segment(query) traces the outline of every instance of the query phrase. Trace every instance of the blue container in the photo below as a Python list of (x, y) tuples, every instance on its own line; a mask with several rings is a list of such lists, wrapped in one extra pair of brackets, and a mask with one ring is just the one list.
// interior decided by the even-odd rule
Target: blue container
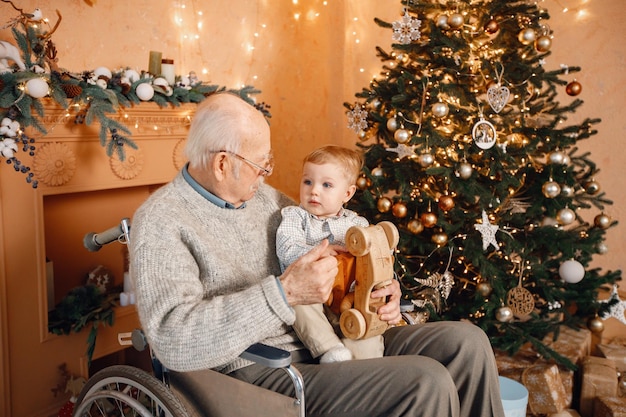
[(509, 378), (499, 376), (501, 396), (505, 414), (505, 417), (525, 417), (527, 408), (528, 398), (528, 391), (525, 386)]

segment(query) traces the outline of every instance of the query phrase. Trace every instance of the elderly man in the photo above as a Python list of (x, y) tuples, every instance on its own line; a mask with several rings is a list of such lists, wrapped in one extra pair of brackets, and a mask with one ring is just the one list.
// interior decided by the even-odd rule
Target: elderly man
[[(287, 350), (303, 361), (296, 365), (304, 377), (308, 416), (429, 416), (455, 416), (474, 417), (503, 416), (495, 361), (487, 337), (478, 327), (465, 323), (447, 322), (391, 327), (384, 335), (385, 357), (326, 364), (314, 363), (291, 328), (295, 318), (293, 306), (320, 303), (328, 298), (338, 266), (326, 240), (289, 266), (282, 274), (275, 251), (276, 231), (280, 221), (280, 209), (294, 202), (265, 183), (264, 178), (272, 173), (273, 165), (269, 126), (261, 113), (237, 96), (221, 93), (210, 96), (199, 105), (189, 132), (186, 150), (189, 162), (173, 181), (156, 191), (135, 213), (131, 233), (131, 271), (136, 287), (139, 317), (147, 337), (157, 356), (169, 369), (185, 372), (212, 368), (236, 378), (279, 391), (290, 392), (290, 379), (283, 371), (261, 367), (238, 357), (251, 344), (259, 342)], [(395, 284), (372, 292), (374, 298), (387, 297), (389, 302), (378, 310), (379, 317), (393, 325), (400, 321), (400, 285)]]

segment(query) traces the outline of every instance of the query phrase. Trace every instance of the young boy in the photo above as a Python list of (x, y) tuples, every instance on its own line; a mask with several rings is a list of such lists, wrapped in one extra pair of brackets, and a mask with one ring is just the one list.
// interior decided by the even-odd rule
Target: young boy
[[(282, 208), (282, 221), (277, 232), (277, 254), (283, 271), (294, 261), (325, 239), (329, 239), (329, 256), (345, 251), (345, 236), (348, 229), (353, 226), (368, 226), (368, 221), (354, 212), (343, 207), (352, 197), (356, 190), (356, 183), (364, 160), (358, 151), (329, 144), (312, 152), (304, 158), (300, 190), (300, 205)], [(295, 306), (296, 319), (293, 327), (297, 335), (315, 358), (319, 357), (321, 363), (333, 362), (371, 357), (381, 357), (384, 348), (381, 335), (358, 341), (348, 339), (340, 340), (328, 319), (337, 321), (337, 317), (327, 317), (323, 304)]]

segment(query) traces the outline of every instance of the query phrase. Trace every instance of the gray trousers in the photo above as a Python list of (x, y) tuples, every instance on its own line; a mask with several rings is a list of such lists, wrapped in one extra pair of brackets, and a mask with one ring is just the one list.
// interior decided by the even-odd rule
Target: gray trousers
[[(303, 374), (306, 399), (307, 417), (434, 417), (504, 417), (495, 359), (488, 339), (481, 329), (471, 324), (458, 322), (437, 322), (417, 325), (393, 327), (384, 334), (385, 344), (385, 357), (324, 364), (299, 363), (295, 366)], [(293, 388), (290, 378), (281, 370), (268, 369), (257, 364), (233, 372), (229, 375), (248, 382), (293, 396)]]

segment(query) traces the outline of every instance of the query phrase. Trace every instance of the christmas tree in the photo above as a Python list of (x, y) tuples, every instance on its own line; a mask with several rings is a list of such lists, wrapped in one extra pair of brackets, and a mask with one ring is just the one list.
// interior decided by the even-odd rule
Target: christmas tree
[[(621, 276), (621, 272), (589, 267), (593, 257), (606, 252), (605, 233), (617, 224), (604, 210), (611, 203), (595, 179), (598, 169), (587, 152), (580, 152), (575, 143), (595, 136), (599, 118), (588, 118), (579, 124), (568, 123), (567, 117), (584, 103), (577, 97), (583, 86), (573, 77), (580, 67), (546, 68), (553, 35), (547, 23), (550, 14), (534, 2), (515, 0), (467, 0), (461, 1), (405, 0), (398, 20), (391, 23), (375, 19), (377, 24), (392, 31), (392, 51), (376, 48), (384, 68), (368, 87), (356, 94), (357, 103), (346, 103), (349, 127), (356, 131), (366, 159), (358, 190), (349, 207), (374, 222), (393, 221), (402, 235), (396, 256), (396, 270), (406, 298), (425, 311), (430, 320), (469, 320), (487, 331), (493, 346), (513, 354), (529, 341), (541, 355), (572, 367), (572, 363), (543, 343), (547, 334), (557, 335), (562, 325), (602, 330), (602, 318), (621, 300), (599, 301), (599, 292), (610, 289)], [(567, 103), (558, 103), (565, 96)]]

